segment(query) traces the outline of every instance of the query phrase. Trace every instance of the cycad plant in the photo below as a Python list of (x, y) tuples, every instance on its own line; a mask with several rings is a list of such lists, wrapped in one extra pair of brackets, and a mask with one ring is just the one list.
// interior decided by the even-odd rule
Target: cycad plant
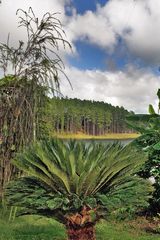
[(25, 173), (28, 174), (10, 183), (6, 190), (6, 196), (9, 204), (22, 207), (22, 214), (36, 214), (54, 218), (66, 226), (68, 237), (69, 240), (96, 240), (94, 227), (97, 221), (122, 207), (127, 210), (132, 208), (133, 212), (139, 210), (147, 206), (147, 202), (152, 188), (147, 181), (138, 177), (135, 173), (139, 167), (145, 160), (145, 155), (138, 152), (132, 147), (128, 145), (124, 147), (118, 144), (106, 145), (93, 143), (86, 145), (85, 143), (73, 141), (66, 141), (55, 139), (43, 140), (29, 147), (22, 153), (18, 154), (13, 163)]

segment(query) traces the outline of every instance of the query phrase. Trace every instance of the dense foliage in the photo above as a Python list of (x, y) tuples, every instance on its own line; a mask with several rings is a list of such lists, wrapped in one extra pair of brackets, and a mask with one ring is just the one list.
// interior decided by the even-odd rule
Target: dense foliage
[[(25, 172), (28, 176), (20, 178), (10, 183), (7, 188), (6, 195), (9, 204), (24, 207), (23, 214), (38, 214), (54, 218), (66, 225), (69, 237), (79, 234), (83, 237), (85, 233), (86, 238), (74, 238), (76, 239), (94, 239), (94, 234), (93, 227), (99, 219), (114, 211), (115, 212), (122, 208), (124, 212), (130, 211), (135, 212), (142, 209), (148, 205), (148, 201), (152, 188), (148, 182), (134, 174), (146, 158), (144, 154), (137, 152), (136, 149), (130, 146), (123, 147), (118, 144), (104, 146), (103, 144), (91, 144), (87, 146), (83, 143), (74, 141), (65, 142), (61, 140), (52, 139), (50, 140), (44, 140), (33, 145), (26, 149), (23, 153), (19, 153), (14, 161), (17, 167)], [(89, 238), (87, 234), (91, 234)]]
[[(142, 135), (133, 142), (137, 146), (147, 152), (148, 152), (148, 159), (143, 167), (139, 173), (139, 175), (143, 177), (144, 178), (151, 178), (154, 184), (155, 190), (153, 194), (153, 198), (152, 200), (151, 198), (149, 212), (150, 210), (152, 214), (155, 213), (159, 213), (160, 211), (160, 115), (155, 113), (156, 112), (151, 104), (149, 106), (149, 113), (151, 114), (144, 114), (131, 116), (127, 118), (128, 124), (133, 128), (140, 132)], [(157, 95), (159, 99), (160, 101), (160, 91), (159, 89)], [(160, 103), (158, 108), (160, 109)]]
[(125, 122), (125, 117), (128, 115), (133, 115), (133, 112), (129, 112), (122, 107), (115, 107), (108, 103), (77, 99), (59, 98), (54, 98), (50, 100), (50, 113), (48, 116), (48, 123), (52, 126), (52, 130), (56, 133), (75, 133), (82, 132), (86, 134), (95, 135), (103, 135), (109, 133), (120, 133), (133, 132), (127, 126)]

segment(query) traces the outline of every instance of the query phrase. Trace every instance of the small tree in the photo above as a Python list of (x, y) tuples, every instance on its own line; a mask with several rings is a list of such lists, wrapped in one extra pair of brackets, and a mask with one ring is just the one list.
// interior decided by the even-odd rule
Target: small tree
[(14, 176), (15, 170), (10, 161), (16, 152), (24, 146), (40, 137), (41, 137), (41, 130), (39, 127), (43, 120), (42, 109), (47, 101), (46, 94), (50, 88), (53, 94), (59, 93), (59, 73), (65, 74), (63, 70), (64, 66), (63, 62), (57, 53), (59, 49), (59, 44), (62, 43), (64, 47), (68, 45), (70, 48), (70, 44), (64, 39), (65, 35), (60, 22), (57, 17), (57, 13), (52, 14), (47, 13), (40, 19), (37, 18), (30, 7), (28, 13), (21, 9), (16, 12), (19, 16), (19, 27), (25, 28), (26, 32), (26, 42), (19, 41), (18, 47), (11, 47), (8, 39), (7, 44), (0, 43), (0, 67), (4, 73), (4, 77), (0, 81), (0, 196), (3, 192), (4, 185)]
[(52, 139), (39, 142), (28, 148), (22, 153), (18, 154), (14, 162), (17, 167), (27, 173), (27, 177), (20, 178), (10, 183), (6, 190), (6, 195), (8, 204), (23, 207), (24, 209), (21, 214), (37, 214), (49, 217), (54, 218), (66, 226), (69, 240), (96, 240), (94, 227), (98, 220), (107, 216), (108, 214), (116, 211), (123, 207), (123, 211), (130, 211), (135, 212), (142, 209), (148, 205), (148, 201), (152, 188), (147, 180), (142, 179), (135, 174), (140, 165), (144, 162), (145, 158), (144, 154), (138, 153), (135, 149), (130, 146), (123, 147), (118, 144), (104, 146), (103, 144), (91, 144), (87, 146), (81, 142), (70, 141), (68, 143), (61, 140)]

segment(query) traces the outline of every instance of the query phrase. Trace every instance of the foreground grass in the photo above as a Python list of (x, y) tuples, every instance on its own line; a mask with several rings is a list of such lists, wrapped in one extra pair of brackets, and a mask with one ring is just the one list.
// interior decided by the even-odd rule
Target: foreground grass
[[(57, 222), (52, 220), (36, 217), (26, 216), (28, 217), (21, 217), (17, 219), (13, 222), (8, 224), (7, 222), (0, 220), (0, 240), (64, 240), (67, 238), (65, 234), (65, 230), (63, 226)], [(129, 226), (125, 224), (113, 224), (103, 221), (97, 225), (96, 233), (97, 237), (97, 240), (136, 240), (160, 240), (160, 235), (156, 234), (148, 234), (143, 231), (138, 230)]]
[(59, 138), (66, 139), (95, 139), (99, 140), (104, 139), (109, 139), (113, 140), (112, 139), (116, 140), (121, 139), (134, 139), (138, 137), (140, 135), (136, 133), (109, 133), (105, 135), (97, 136), (89, 135), (81, 133), (73, 134), (69, 134), (65, 133), (63, 134), (56, 134), (55, 136)]

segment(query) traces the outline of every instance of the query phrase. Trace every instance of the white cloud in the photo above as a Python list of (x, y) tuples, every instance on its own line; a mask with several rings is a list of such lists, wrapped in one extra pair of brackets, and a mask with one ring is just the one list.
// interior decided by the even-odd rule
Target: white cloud
[(67, 24), (67, 30), (70, 40), (73, 42), (77, 40), (83, 40), (88, 41), (97, 45), (105, 48), (115, 44), (116, 40), (116, 37), (114, 32), (112, 28), (113, 27), (108, 24), (108, 22), (107, 18), (105, 18), (98, 12), (94, 13), (91, 11), (87, 11), (84, 15), (74, 14), (69, 20)]
[(151, 63), (155, 63), (160, 61), (160, 33), (158, 29), (160, 28), (160, 16), (159, 12), (160, 6), (160, 0), (136, 0), (132, 1), (128, 0), (111, 0), (105, 7), (100, 10), (103, 16), (108, 18), (115, 32), (117, 32), (126, 42), (131, 52), (145, 60)]
[(160, 63), (160, 30), (160, 16), (159, 12), (160, 6), (160, 0), (111, 0), (104, 6), (97, 5), (97, 8), (95, 12), (88, 11), (81, 15), (74, 13), (72, 17), (67, 19), (66, 26), (70, 41), (74, 43), (77, 40), (84, 40), (97, 45), (107, 50), (113, 49), (117, 41), (119, 36), (125, 41), (131, 53), (140, 58), (150, 63)]
[(124, 71), (111, 72), (107, 71), (102, 72), (97, 70), (87, 70), (83, 71), (72, 67), (65, 70), (71, 81), (73, 87), (72, 91), (69, 85), (66, 81), (62, 82), (61, 86), (62, 93), (72, 98), (76, 98), (94, 100), (107, 102), (116, 105), (123, 106), (129, 110), (132, 110), (138, 113), (147, 112), (148, 106), (151, 102), (154, 106), (156, 103), (156, 92), (159, 86), (160, 77), (156, 76), (148, 71), (140, 70), (136, 69), (132, 66), (128, 66), (128, 68)]
[(0, 42), (6, 42), (8, 34), (9, 32), (10, 34), (10, 38), (11, 44), (16, 44), (17, 40), (21, 39), (24, 40), (25, 38), (25, 34), (23, 30), (17, 28), (18, 24), (18, 16), (16, 16), (16, 10), (20, 8), (26, 11), (28, 11), (29, 7), (32, 7), (34, 11), (36, 16), (41, 17), (47, 12), (56, 13), (54, 12), (58, 12), (62, 13), (58, 16), (61, 21), (64, 21), (65, 16), (64, 11), (64, 6), (67, 1), (69, 0), (20, 0), (8, 0), (1, 3), (0, 8)]

